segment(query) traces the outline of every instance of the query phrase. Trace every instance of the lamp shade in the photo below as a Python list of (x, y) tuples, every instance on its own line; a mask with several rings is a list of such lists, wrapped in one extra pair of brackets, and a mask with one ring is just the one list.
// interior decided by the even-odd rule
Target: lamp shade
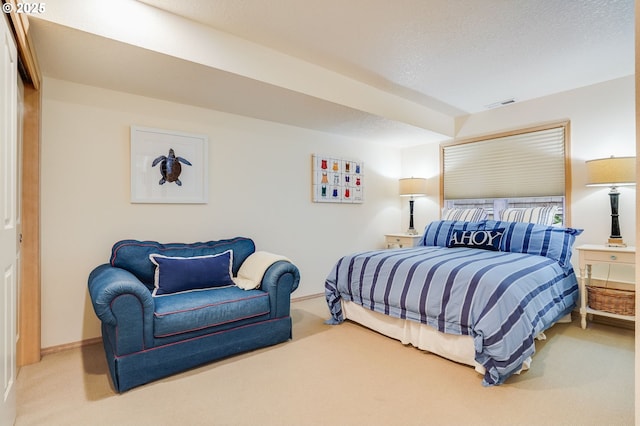
[(427, 178), (413, 178), (405, 178), (399, 179), (399, 189), (400, 195), (405, 196), (419, 196), (427, 194)]
[(635, 185), (636, 177), (636, 157), (611, 157), (609, 158), (591, 160), (586, 162), (587, 170), (587, 186), (605, 186), (614, 187), (626, 185)]

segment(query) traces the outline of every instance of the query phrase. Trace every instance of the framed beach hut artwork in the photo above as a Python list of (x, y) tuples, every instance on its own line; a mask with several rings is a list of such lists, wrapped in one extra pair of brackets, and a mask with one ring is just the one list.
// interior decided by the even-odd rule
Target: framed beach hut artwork
[(135, 126), (131, 126), (131, 203), (184, 203), (203, 204), (208, 202), (208, 137), (204, 135)]
[(364, 188), (365, 180), (364, 165), (362, 161), (334, 157), (314, 154), (312, 157), (312, 197), (314, 202), (323, 203), (363, 203), (364, 199)]

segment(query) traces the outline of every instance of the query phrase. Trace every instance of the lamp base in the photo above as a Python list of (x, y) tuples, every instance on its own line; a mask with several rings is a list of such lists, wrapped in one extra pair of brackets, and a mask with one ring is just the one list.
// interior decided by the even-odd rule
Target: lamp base
[(609, 238), (607, 243), (606, 246), (613, 247), (624, 247), (628, 246), (624, 243), (622, 238)]
[(623, 241), (620, 231), (618, 210), (619, 204), (618, 206), (619, 193), (614, 185), (609, 193), (610, 198), (611, 216), (611, 232), (609, 237), (607, 246), (612, 247), (626, 247), (626, 245)]
[(406, 232), (407, 235), (418, 235), (418, 233), (416, 229), (412, 227), (410, 227)]

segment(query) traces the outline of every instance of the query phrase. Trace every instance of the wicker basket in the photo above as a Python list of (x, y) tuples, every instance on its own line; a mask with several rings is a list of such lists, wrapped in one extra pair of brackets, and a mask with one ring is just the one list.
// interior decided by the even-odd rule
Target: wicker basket
[(635, 291), (631, 290), (626, 290), (616, 289), (594, 286), (587, 286), (588, 302), (588, 306), (593, 309), (616, 314), (635, 316)]

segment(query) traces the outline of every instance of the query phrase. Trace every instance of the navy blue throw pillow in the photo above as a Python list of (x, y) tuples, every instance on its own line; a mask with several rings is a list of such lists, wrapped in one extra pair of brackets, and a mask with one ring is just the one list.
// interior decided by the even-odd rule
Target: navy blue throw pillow
[(153, 296), (158, 296), (188, 291), (200, 290), (217, 287), (221, 287), (233, 285), (231, 268), (233, 256), (233, 250), (228, 250), (220, 254), (191, 257), (170, 257), (157, 254), (149, 254), (149, 259), (156, 265)]
[(447, 247), (460, 247), (475, 248), (494, 251), (499, 251), (501, 239), (504, 232), (504, 228), (500, 229), (488, 230), (458, 230), (454, 231)]

